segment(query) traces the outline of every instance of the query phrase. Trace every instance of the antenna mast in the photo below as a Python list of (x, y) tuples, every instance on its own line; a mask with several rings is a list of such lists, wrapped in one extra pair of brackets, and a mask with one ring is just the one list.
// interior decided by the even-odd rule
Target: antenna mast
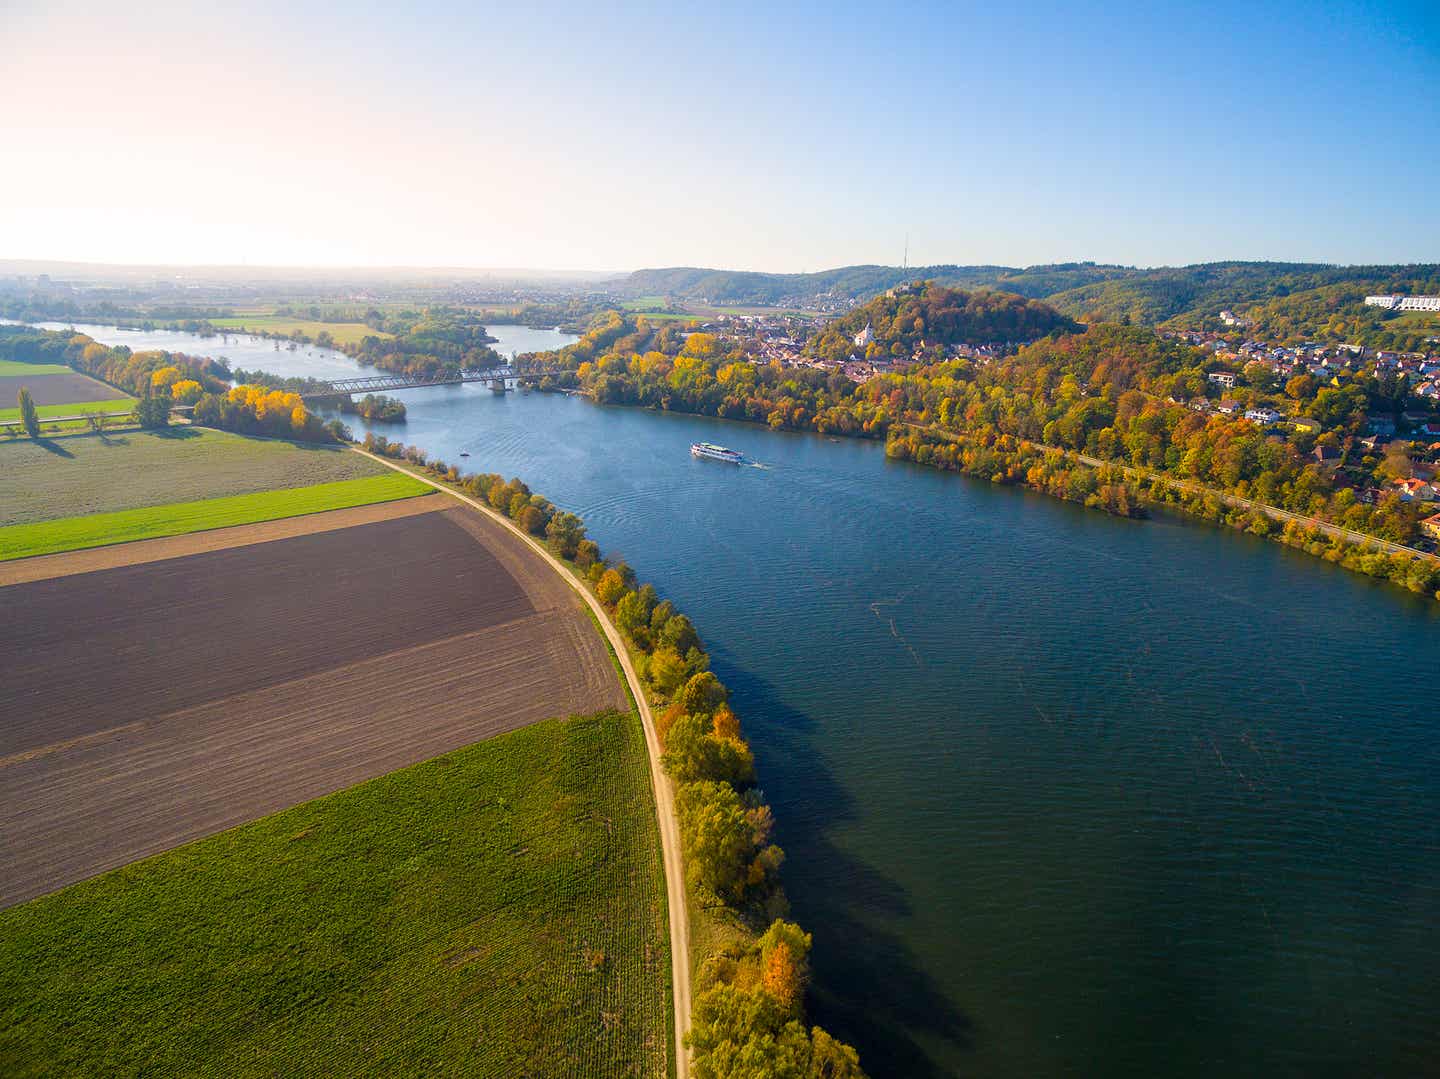
[(904, 256), (902, 265), (902, 269), (908, 269), (908, 231), (905, 236), (904, 252)]

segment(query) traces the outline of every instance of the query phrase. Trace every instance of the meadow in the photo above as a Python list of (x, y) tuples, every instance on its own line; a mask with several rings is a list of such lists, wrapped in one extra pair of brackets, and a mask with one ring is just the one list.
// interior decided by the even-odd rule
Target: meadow
[(357, 345), (367, 336), (375, 336), (383, 339), (392, 336), (375, 330), (362, 322), (325, 322), (285, 316), (251, 314), (231, 317), (214, 318), (209, 321), (217, 329), (236, 330), (285, 336), (291, 336), (298, 332), (313, 340), (322, 332), (329, 332), (338, 345)]
[(430, 493), (431, 487), (400, 473), (390, 473), (312, 485), (160, 505), (0, 527), (0, 561), (183, 534), (396, 500)]
[(0, 525), (12, 525), (320, 484), (386, 474), (390, 470), (341, 447), (263, 439), (200, 428), (177, 427), (162, 431), (137, 431), (108, 435), (83, 435), (35, 441), (21, 440), (0, 443)]
[(497, 1076), (670, 1075), (670, 964), (658, 836), (642, 732), (636, 716), (609, 712), (538, 723), (167, 852), (0, 913), (0, 1053), (7, 1075), (182, 1073), (233, 1075), (398, 1073)]

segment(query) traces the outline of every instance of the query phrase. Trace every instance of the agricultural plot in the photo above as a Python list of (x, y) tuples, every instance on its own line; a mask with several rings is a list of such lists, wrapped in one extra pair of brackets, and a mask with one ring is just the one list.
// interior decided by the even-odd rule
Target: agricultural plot
[[(538, 565), (519, 539), (467, 509), (436, 498), (433, 512), (415, 513), (402, 504), (392, 519), (147, 562), (144, 542), (108, 551), (109, 568), (66, 575), (65, 556), (48, 561), (54, 576), (0, 586), (0, 607), (25, 616), (0, 620), (0, 654), (8, 657), (0, 702), (0, 906), (20, 902), (163, 850), (549, 716), (624, 706), (624, 697), (603, 644), (565, 583)], [(231, 530), (230, 542), (244, 542), (244, 528)], [(126, 552), (137, 564), (114, 564)]]
[[(22, 374), (0, 374), (0, 404), (15, 405), (20, 388), (28, 388), (36, 405), (43, 408), (51, 406), (54, 415), (66, 414), (65, 408), (78, 412), (77, 406), (98, 403), (123, 407), (134, 402), (134, 398), (111, 386), (90, 377), (61, 368), (64, 373)], [(0, 419), (11, 418), (8, 414), (13, 412), (18, 417), (18, 407), (0, 409)], [(54, 365), (42, 365), (48, 370)]]
[(296, 488), (259, 492), (77, 517), (0, 527), (0, 562), (229, 527), (428, 495), (432, 488), (410, 477), (393, 473)]
[(612, 712), (531, 726), (186, 846), (0, 914), (0, 1054), (8, 1075), (95, 1074), (381, 1074), (662, 1078), (669, 1074), (670, 971), (664, 890), (643, 734), (635, 717)]
[(18, 375), (34, 376), (56, 374), (67, 374), (72, 373), (72, 368), (59, 364), (31, 363), (23, 361), (0, 359), (0, 378)]
[(128, 432), (107, 437), (83, 436), (56, 438), (43, 445), (27, 441), (0, 443), (0, 525), (13, 525), (259, 492), (274, 491), (391, 473), (389, 469), (341, 447), (308, 445), (252, 438), (205, 429), (177, 428), (163, 432)]
[(218, 329), (290, 336), (298, 332), (312, 339), (317, 338), (321, 332), (328, 332), (338, 345), (359, 344), (367, 335), (387, 339), (393, 335), (375, 330), (363, 322), (326, 322), (271, 315), (244, 315), (235, 317), (211, 319), (211, 324)]
[[(75, 417), (93, 413), (111, 413), (126, 412), (132, 409), (136, 403), (136, 399), (129, 397), (118, 397), (112, 399), (73, 404), (38, 405), (36, 409), (37, 417), (42, 420)], [(21, 411), (18, 407), (7, 409), (0, 409), (0, 422), (9, 422), (21, 419)], [(115, 422), (123, 422), (125, 417), (119, 417)]]

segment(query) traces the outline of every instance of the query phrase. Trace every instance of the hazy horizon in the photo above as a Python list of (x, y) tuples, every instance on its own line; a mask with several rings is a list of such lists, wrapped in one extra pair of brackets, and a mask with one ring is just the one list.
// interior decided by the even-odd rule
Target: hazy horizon
[(984, 7), (908, 3), (879, 12), (841, 4), (806, 10), (735, 6), (708, 18), (681, 9), (634, 6), (619, 15), (569, 3), (483, 10), (430, 2), (413, 12), (260, 3), (243, 18), (163, 4), (119, 12), (99, 4), (18, 2), (0, 14), (12, 61), (0, 73), (0, 94), (19, 102), (0, 161), (0, 257), (116, 265), (379, 269), (554, 268), (570, 274), (684, 266), (794, 273), (858, 264), (901, 264), (945, 264), (1022, 266), (1077, 261), (1151, 267), (1234, 260), (1357, 264), (1433, 262), (1440, 257), (1440, 215), (1433, 210), (1440, 116), (1424, 105), (1440, 97), (1440, 14), (1430, 4), (1120, 5), (1088, 13), (1033, 6), (1020, 18)]

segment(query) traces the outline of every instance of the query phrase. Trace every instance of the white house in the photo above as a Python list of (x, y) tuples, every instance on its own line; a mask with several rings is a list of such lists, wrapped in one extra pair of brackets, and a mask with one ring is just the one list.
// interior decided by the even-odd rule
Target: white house
[(1245, 418), (1263, 426), (1268, 426), (1276, 423), (1281, 419), (1283, 414), (1269, 406), (1250, 409), (1245, 412)]
[(863, 330), (856, 334), (853, 340), (855, 346), (861, 348), (868, 346), (874, 339), (874, 333), (872, 324), (868, 323)]
[(1207, 375), (1208, 381), (1217, 384), (1226, 389), (1233, 389), (1236, 384), (1236, 377), (1233, 373), (1225, 372), (1212, 372)]
[(1364, 304), (1390, 310), (1440, 312), (1440, 296), (1419, 296), (1376, 295), (1365, 297)]

